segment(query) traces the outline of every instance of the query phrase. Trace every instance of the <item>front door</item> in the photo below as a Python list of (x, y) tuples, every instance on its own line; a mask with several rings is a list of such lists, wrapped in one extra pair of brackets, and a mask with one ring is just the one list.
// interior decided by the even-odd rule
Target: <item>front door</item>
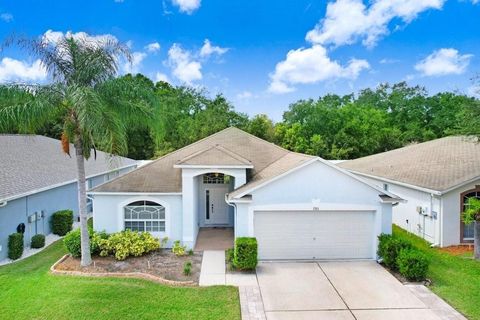
[(207, 188), (205, 191), (205, 223), (212, 225), (224, 225), (229, 223), (228, 214), (228, 206), (225, 201), (225, 197), (226, 191), (224, 188)]

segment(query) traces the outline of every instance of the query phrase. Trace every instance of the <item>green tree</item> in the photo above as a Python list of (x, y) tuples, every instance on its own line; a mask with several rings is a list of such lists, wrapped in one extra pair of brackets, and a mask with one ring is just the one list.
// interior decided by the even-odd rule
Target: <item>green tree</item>
[(61, 135), (63, 152), (70, 154), (70, 142), (74, 144), (78, 179), (78, 196), (81, 236), (81, 266), (88, 266), (91, 262), (89, 239), (87, 226), (85, 168), (84, 161), (90, 157), (92, 150), (100, 149), (113, 154), (125, 154), (127, 150), (127, 128), (128, 124), (151, 118), (149, 107), (150, 103), (148, 94), (144, 94), (144, 99), (138, 99), (144, 93), (144, 87), (132, 87), (130, 82), (114, 79), (118, 68), (118, 58), (123, 57), (130, 58), (127, 47), (112, 39), (94, 40), (83, 38), (63, 37), (53, 44), (41, 40), (20, 39), (13, 42), (40, 60), (50, 75), (52, 82), (44, 85), (10, 85), (1, 87), (3, 100), (8, 103), (0, 110), (0, 125), (1, 129), (17, 127), (20, 132), (35, 132), (46, 125), (52, 119), (61, 119), (62, 131)]
[(474, 223), (474, 259), (480, 259), (480, 199), (472, 197), (467, 200), (466, 210), (462, 214), (462, 219), (465, 224), (469, 224)]
[(260, 138), (268, 141), (273, 142), (274, 140), (275, 131), (273, 121), (265, 114), (258, 114), (251, 119), (247, 127), (247, 131), (252, 134)]

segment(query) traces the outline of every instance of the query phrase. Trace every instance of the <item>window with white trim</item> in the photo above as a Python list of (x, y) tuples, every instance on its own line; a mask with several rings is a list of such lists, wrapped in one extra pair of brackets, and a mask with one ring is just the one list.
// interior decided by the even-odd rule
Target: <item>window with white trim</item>
[(150, 201), (137, 201), (129, 204), (124, 208), (124, 216), (125, 230), (144, 232), (165, 232), (165, 208), (160, 204)]

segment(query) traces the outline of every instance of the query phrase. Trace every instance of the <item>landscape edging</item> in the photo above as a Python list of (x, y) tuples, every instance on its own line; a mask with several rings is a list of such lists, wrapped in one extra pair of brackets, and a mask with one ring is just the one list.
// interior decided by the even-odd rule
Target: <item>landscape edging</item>
[(65, 270), (57, 270), (56, 267), (70, 256), (70, 254), (66, 254), (62, 257), (50, 267), (50, 271), (52, 274), (61, 275), (82, 276), (91, 277), (105, 277), (128, 278), (133, 278), (151, 281), (162, 284), (171, 286), (186, 287), (193, 287), (198, 285), (193, 281), (177, 281), (165, 279), (151, 274), (139, 272), (130, 272), (126, 273), (116, 272), (107, 272), (103, 273), (93, 272), (69, 271)]

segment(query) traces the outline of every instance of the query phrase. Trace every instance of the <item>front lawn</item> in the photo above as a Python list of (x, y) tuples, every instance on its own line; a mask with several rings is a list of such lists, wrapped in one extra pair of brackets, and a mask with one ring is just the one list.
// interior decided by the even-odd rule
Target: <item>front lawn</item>
[(429, 244), (422, 239), (414, 235), (410, 234), (395, 225), (393, 229), (394, 236), (407, 239), (418, 249), (425, 253), (430, 259), (430, 265), (427, 277), (432, 280), (431, 290), (437, 294), (470, 319), (480, 319), (480, 262), (472, 259), (463, 255), (457, 256), (444, 252), (437, 248), (431, 248)]
[(19, 262), (6, 266), (0, 267), (0, 319), (147, 319), (240, 319), (240, 309), (237, 289), (233, 287), (185, 288), (178, 288), (165, 286), (143, 280), (111, 278), (91, 278), (53, 275), (49, 273), (49, 267), (65, 253), (62, 242), (58, 241), (36, 255)]

